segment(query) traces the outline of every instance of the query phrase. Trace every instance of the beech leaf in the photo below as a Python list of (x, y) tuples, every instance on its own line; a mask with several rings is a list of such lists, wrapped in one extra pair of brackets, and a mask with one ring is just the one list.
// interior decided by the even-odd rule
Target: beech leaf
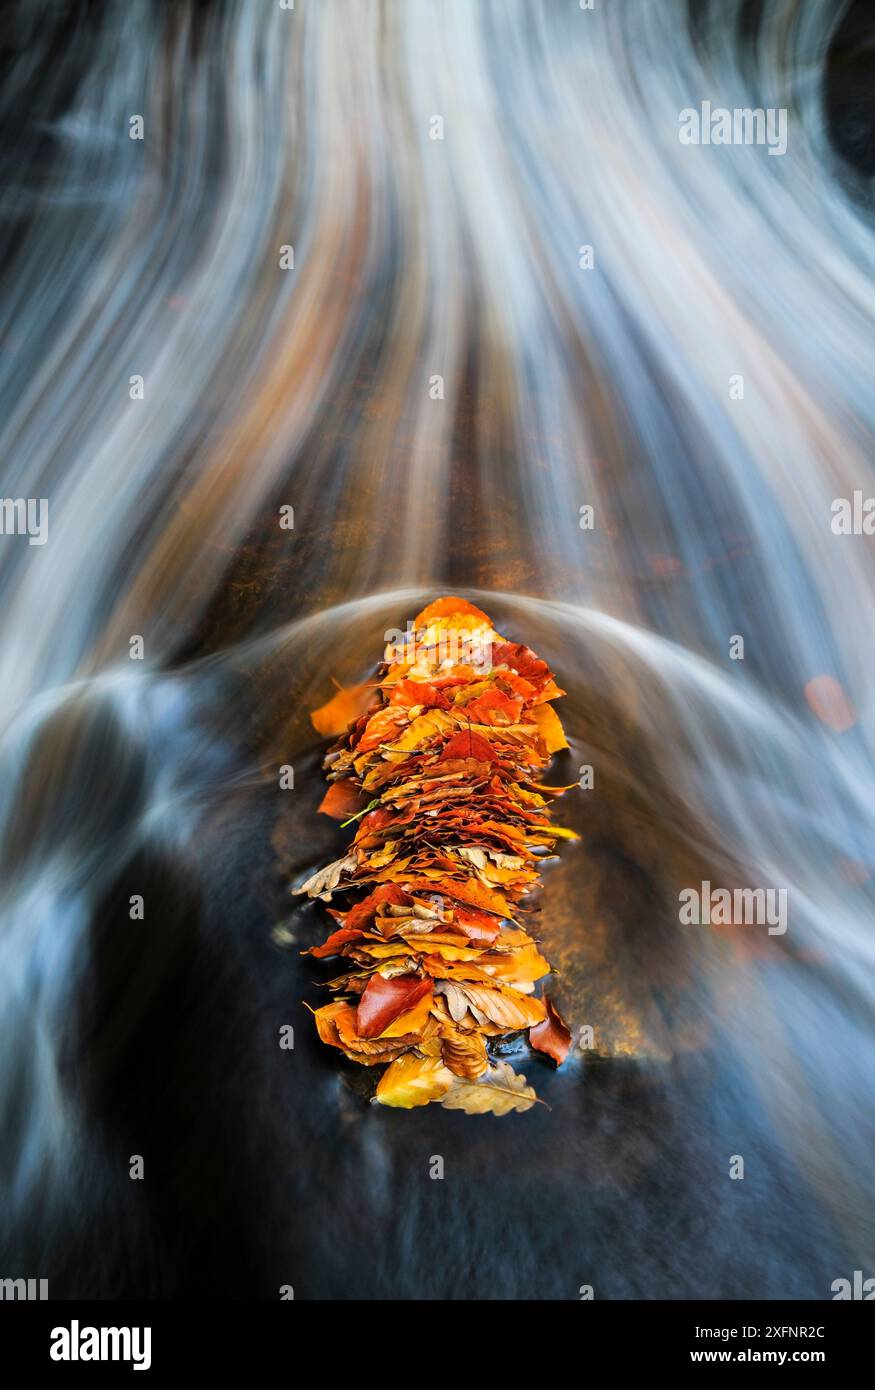
[(444, 1095), (454, 1083), (453, 1073), (446, 1068), (439, 1057), (426, 1056), (421, 1057), (409, 1051), (393, 1061), (380, 1080), (375, 1093), (375, 1100), (381, 1104), (392, 1107), (409, 1108), (430, 1103)]
[(570, 1031), (550, 999), (545, 999), (547, 1016), (543, 1023), (530, 1028), (529, 1033), (529, 1042), (533, 1048), (548, 1055), (560, 1066), (566, 1058), (571, 1046), (572, 1036)]
[(372, 976), (359, 1000), (356, 1017), (356, 1027), (358, 1035), (366, 1038), (379, 1036), (402, 1015), (411, 1009), (426, 995), (431, 995), (432, 983), (429, 978), (407, 973), (388, 980), (378, 973)]

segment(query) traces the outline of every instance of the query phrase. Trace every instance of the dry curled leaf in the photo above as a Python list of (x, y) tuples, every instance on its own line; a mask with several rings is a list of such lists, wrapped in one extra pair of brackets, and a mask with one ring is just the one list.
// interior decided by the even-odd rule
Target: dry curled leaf
[(475, 1015), (479, 1014), (508, 1032), (519, 1031), (545, 1019), (545, 1008), (540, 1000), (509, 988), (490, 988), (474, 984), (463, 983), (459, 987)]
[(529, 1029), (529, 1042), (533, 1048), (550, 1056), (558, 1066), (564, 1062), (571, 1047), (572, 1034), (550, 999), (544, 999), (547, 1015), (544, 1022)]
[(447, 1030), (441, 1042), (441, 1055), (447, 1068), (457, 1076), (470, 1080), (478, 1077), (487, 1069), (489, 1062), (484, 1038), (479, 1032), (471, 1031)]
[(301, 893), (306, 893), (311, 897), (319, 897), (326, 901), (330, 899), (332, 892), (344, 875), (350, 875), (355, 871), (358, 862), (355, 854), (350, 854), (340, 859), (335, 861), (311, 876), (297, 891)]

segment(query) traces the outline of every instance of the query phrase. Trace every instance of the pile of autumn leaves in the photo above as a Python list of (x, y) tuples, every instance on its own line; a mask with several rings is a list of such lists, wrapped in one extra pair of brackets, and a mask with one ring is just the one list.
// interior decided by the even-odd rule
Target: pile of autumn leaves
[(538, 863), (573, 832), (550, 823), (549, 800), (564, 788), (546, 786), (542, 779), (555, 751), (568, 746), (551, 701), (562, 694), (546, 664), (525, 647), (502, 640), (482, 611), (461, 598), (441, 598), (414, 619), (415, 640), (388, 646), (368, 710), (354, 721), (324, 759), (331, 785), (320, 809), (358, 828), (347, 855), (314, 875), (298, 890), (332, 903), (340, 893), (346, 906), (329, 908), (337, 929), (309, 955), (346, 958), (346, 972), (328, 982), (337, 999), (314, 1012), (320, 1038), (360, 1065), (386, 1065), (374, 1098), (384, 1105), (408, 1108), (438, 1100), (445, 1107), (495, 1115), (529, 1108), (538, 1100), (532, 1087), (498, 1054), (525, 1030), (531, 1047), (561, 1064), (570, 1047), (570, 1033), (550, 1002), (536, 996), (535, 986), (551, 968), (518, 920), (521, 899), (539, 883)]

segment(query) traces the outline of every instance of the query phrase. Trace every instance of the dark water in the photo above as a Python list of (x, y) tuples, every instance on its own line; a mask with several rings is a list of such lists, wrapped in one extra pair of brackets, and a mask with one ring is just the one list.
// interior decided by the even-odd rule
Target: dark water
[[(560, 1073), (532, 1058), (526, 1068), (549, 1107), (501, 1120), (446, 1112), (436, 1106), (404, 1113), (370, 1106), (368, 1074), (319, 1044), (301, 1000), (318, 1001), (315, 980), (329, 969), (301, 959), (297, 951), (322, 936), (319, 905), (290, 908), (278, 857), (299, 869), (331, 853), (342, 832), (313, 816), (315, 796), (308, 789), (290, 815), (279, 792), (241, 793), (210, 815), (198, 838), (196, 867), (169, 850), (133, 856), (107, 892), (89, 928), (90, 969), (65, 1080), (78, 1096), (90, 1138), (82, 1169), (69, 1174), (78, 1203), (26, 1250), (58, 1297), (274, 1297), (289, 1283), (298, 1298), (575, 1299), (587, 1283), (599, 1298), (823, 1298), (836, 1270), (852, 1268), (857, 1249), (839, 1234), (805, 1159), (776, 1142), (775, 1117), (718, 1031), (706, 1044), (663, 1059), (571, 1060)], [(558, 997), (574, 1018), (600, 1021), (598, 1003), (584, 1007), (586, 966), (563, 941), (586, 939), (588, 913), (600, 900), (583, 882), (596, 877), (608, 902), (610, 959), (590, 962), (602, 981), (634, 970), (639, 983), (645, 959), (664, 957), (671, 923), (660, 933), (648, 876), (604, 840), (592, 850), (574, 850), (549, 874), (543, 939), (563, 958)], [(676, 978), (654, 996), (666, 1038), (681, 1020), (689, 1030), (689, 999), (679, 1019)], [(637, 1037), (640, 1019), (618, 1010), (606, 1023), (614, 1040)], [(134, 890), (148, 901), (147, 922), (121, 925)], [(131, 1154), (145, 1156), (146, 1181), (128, 1181)], [(730, 1155), (745, 1155), (745, 1181), (728, 1179)], [(290, 1022), (296, 1030), (294, 1051), (278, 1048), (279, 1029)], [(298, 769), (305, 788), (319, 787), (315, 760)], [(799, 1103), (798, 1123), (818, 1127), (820, 1116)], [(271, 941), (278, 922), (295, 939), (281, 947)], [(444, 1180), (428, 1177), (434, 1155), (444, 1159)]]

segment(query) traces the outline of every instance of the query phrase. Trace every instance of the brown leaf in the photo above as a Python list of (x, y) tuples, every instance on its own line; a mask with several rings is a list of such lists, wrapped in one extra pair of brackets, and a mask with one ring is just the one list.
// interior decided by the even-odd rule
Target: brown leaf
[(473, 1031), (448, 1030), (441, 1043), (441, 1054), (446, 1067), (456, 1075), (470, 1080), (479, 1076), (487, 1069), (488, 1059), (485, 1042), (481, 1034)]
[(500, 1026), (506, 1031), (517, 1031), (543, 1021), (546, 1009), (540, 1000), (508, 988), (491, 988), (467, 983), (457, 985), (471, 1006), (492, 1022)]
[(443, 997), (446, 1003), (448, 1011), (452, 1019), (457, 1023), (462, 1021), (468, 1013), (468, 1000), (460, 987), (448, 980), (440, 980), (434, 986), (434, 993)]
[(326, 901), (330, 900), (333, 891), (343, 877), (351, 875), (358, 866), (358, 860), (356, 854), (349, 854), (343, 858), (335, 861), (311, 876), (296, 892), (301, 893), (307, 893), (311, 897), (319, 897)]
[(571, 1046), (572, 1036), (570, 1031), (550, 999), (545, 998), (544, 1003), (546, 1007), (547, 1016), (544, 1022), (529, 1029), (529, 1042), (533, 1048), (550, 1056), (558, 1066), (565, 1061)]

